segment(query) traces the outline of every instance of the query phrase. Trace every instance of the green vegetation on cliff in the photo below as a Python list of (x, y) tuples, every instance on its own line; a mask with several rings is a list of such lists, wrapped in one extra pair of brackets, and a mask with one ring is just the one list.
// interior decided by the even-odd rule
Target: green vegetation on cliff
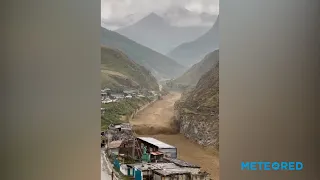
[(175, 103), (175, 119), (176, 123), (180, 129), (180, 132), (189, 138), (204, 146), (208, 146), (213, 147), (218, 150), (219, 148), (219, 62), (202, 76), (195, 87), (183, 93), (181, 99)]
[(128, 57), (137, 63), (145, 67), (146, 68), (159, 78), (172, 78), (181, 75), (185, 69), (185, 67), (179, 64), (172, 59), (149, 48), (139, 44), (128, 38), (116, 32), (108, 30), (102, 27), (101, 28), (101, 43), (106, 46), (118, 49), (125, 53)]
[(187, 85), (193, 86), (197, 84), (200, 78), (214, 66), (218, 63), (219, 59), (219, 50), (216, 50), (206, 55), (204, 59), (202, 59), (199, 63), (195, 64), (186, 72), (181, 76), (173, 80), (172, 83), (175, 84), (182, 86), (189, 86)]
[(159, 86), (154, 76), (147, 69), (140, 65), (129, 59), (126, 54), (125, 54), (119, 50), (107, 47), (101, 47), (101, 76), (102, 80), (101, 83), (102, 87), (107, 87), (112, 89), (123, 88), (136, 88), (134, 89), (145, 88), (151, 90), (158, 90)]
[(143, 98), (137, 98), (125, 99), (118, 102), (115, 102), (101, 105), (102, 108), (105, 108), (105, 112), (101, 117), (101, 130), (106, 130), (108, 126), (112, 123), (126, 122), (126, 117), (129, 116), (137, 110), (146, 104), (152, 101), (153, 100), (146, 97), (141, 97)]

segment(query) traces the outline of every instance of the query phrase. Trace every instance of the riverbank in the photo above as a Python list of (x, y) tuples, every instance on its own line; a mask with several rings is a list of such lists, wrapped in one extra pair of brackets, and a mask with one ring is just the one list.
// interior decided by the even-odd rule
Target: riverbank
[(176, 100), (180, 99), (181, 94), (177, 92), (172, 92), (163, 97), (163, 99), (155, 102), (151, 104), (145, 108), (135, 115), (135, 117), (130, 120), (130, 124), (132, 125), (134, 131), (139, 135), (139, 134), (144, 135), (167, 134), (175, 134), (179, 132), (174, 128), (173, 127), (173, 119), (172, 121), (173, 113), (173, 107)]
[(137, 113), (134, 118), (130, 121), (135, 131), (138, 135), (145, 136), (149, 136), (177, 147), (178, 151), (178, 158), (201, 166), (202, 170), (206, 171), (211, 174), (211, 178), (215, 180), (219, 180), (219, 155), (213, 150), (208, 150), (202, 147), (198, 144), (190, 140), (176, 130), (173, 125), (174, 109), (174, 103), (181, 98), (181, 94), (178, 92), (170, 92), (168, 95), (164, 96), (162, 100), (157, 101)]
[(140, 98), (135, 98), (125, 99), (119, 102), (110, 103), (101, 105), (105, 110), (104, 114), (101, 115), (101, 130), (104, 131), (107, 129), (110, 124), (126, 122), (129, 122), (130, 118), (140, 109), (144, 107), (154, 101), (155, 100), (146, 97), (142, 97)]

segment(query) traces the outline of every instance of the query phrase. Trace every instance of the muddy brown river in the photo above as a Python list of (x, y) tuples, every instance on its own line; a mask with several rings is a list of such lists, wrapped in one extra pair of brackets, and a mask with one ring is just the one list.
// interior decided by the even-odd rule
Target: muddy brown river
[(174, 104), (181, 96), (181, 94), (176, 92), (171, 92), (161, 100), (157, 101), (143, 110), (138, 113), (130, 122), (133, 125), (134, 131), (140, 135), (153, 137), (159, 140), (174, 146), (178, 149), (178, 158), (198, 165), (204, 170), (210, 173), (213, 179), (218, 180), (219, 178), (219, 158), (217, 153), (212, 150), (208, 150), (203, 148), (199, 145), (193, 142), (186, 138), (181, 134), (175, 132), (171, 125), (173, 116), (173, 108)]

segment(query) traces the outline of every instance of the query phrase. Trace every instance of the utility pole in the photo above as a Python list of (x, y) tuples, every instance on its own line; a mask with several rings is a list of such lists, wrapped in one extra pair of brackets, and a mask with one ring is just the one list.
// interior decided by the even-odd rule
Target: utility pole
[(114, 177), (113, 169), (111, 175), (112, 180), (113, 180), (113, 175)]

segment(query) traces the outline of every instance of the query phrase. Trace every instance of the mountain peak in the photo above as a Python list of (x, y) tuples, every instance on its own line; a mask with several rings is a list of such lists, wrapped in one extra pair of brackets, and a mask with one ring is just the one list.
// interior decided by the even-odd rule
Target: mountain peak
[(214, 23), (211, 27), (209, 31), (216, 31), (214, 30), (218, 29), (219, 25), (219, 15), (218, 15), (215, 22)]
[(157, 14), (153, 12), (152, 12), (146, 16), (142, 19), (141, 20), (140, 22), (162, 22), (165, 20)]

